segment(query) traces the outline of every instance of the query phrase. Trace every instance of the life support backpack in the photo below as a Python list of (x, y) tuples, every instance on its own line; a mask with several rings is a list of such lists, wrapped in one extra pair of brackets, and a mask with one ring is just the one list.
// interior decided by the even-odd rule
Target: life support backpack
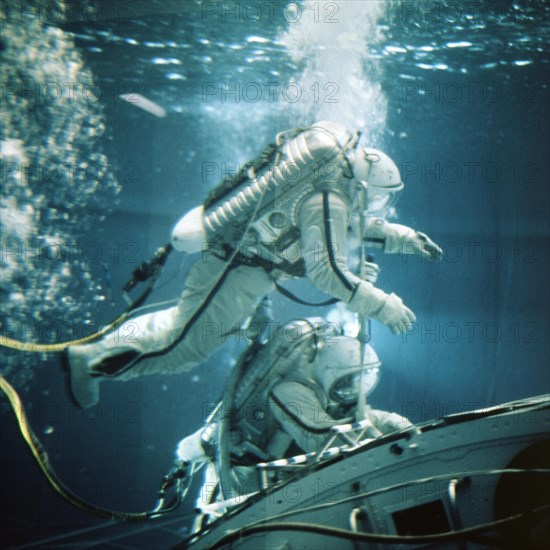
[(228, 443), (233, 461), (241, 464), (254, 463), (271, 459), (266, 452), (270, 439), (279, 427), (269, 404), (269, 396), (272, 389), (283, 380), (301, 375), (298, 370), (302, 364), (314, 362), (320, 343), (324, 341), (324, 335), (334, 328), (322, 318), (310, 318), (295, 321), (278, 329), (269, 344), (245, 352), (238, 377), (238, 382), (228, 394), (224, 395), (223, 408), (228, 416)]
[(307, 128), (280, 133), (275, 143), (267, 147), (258, 158), (244, 166), (235, 177), (221, 184), (208, 195), (204, 204), (192, 210), (179, 221), (172, 234), (172, 244), (177, 250), (191, 252), (203, 251), (206, 245), (212, 249), (227, 247), (236, 250), (243, 248), (245, 256), (249, 250), (254, 250), (254, 255), (274, 257), (298, 239), (297, 224), (297, 212), (302, 201), (315, 191), (329, 191), (340, 194), (346, 201), (350, 201), (349, 190), (342, 183), (342, 176), (352, 179), (353, 173), (346, 153), (356, 144), (360, 135), (351, 133), (342, 125), (332, 122), (321, 122)]

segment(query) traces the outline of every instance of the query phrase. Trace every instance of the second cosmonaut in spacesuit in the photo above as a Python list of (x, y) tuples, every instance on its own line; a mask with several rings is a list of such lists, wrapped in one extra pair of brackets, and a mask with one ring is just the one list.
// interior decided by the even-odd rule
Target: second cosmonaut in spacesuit
[[(144, 374), (185, 372), (202, 362), (225, 341), (228, 333), (241, 326), (252, 313), (262, 298), (273, 291), (277, 282), (289, 277), (307, 277), (318, 289), (347, 304), (348, 309), (387, 325), (394, 334), (404, 332), (415, 320), (414, 314), (397, 295), (384, 292), (351, 272), (347, 261), (349, 225), (360, 227), (359, 240), (390, 253), (413, 253), (432, 260), (440, 257), (442, 250), (425, 235), (402, 225), (389, 223), (381, 217), (403, 185), (398, 168), (385, 153), (360, 145), (360, 132), (351, 132), (335, 122), (320, 122), (310, 127), (281, 133), (256, 164), (246, 165), (235, 179), (214, 189), (201, 206), (192, 210), (177, 223), (172, 234), (172, 247), (186, 253), (203, 253), (187, 274), (183, 291), (177, 306), (130, 319), (131, 335), (120, 328), (92, 343), (68, 348), (66, 356), (72, 396), (82, 408), (95, 403), (99, 400), (99, 382), (107, 378), (125, 380)], [(360, 219), (365, 223), (353, 224), (354, 219)]]
[[(395, 431), (411, 427), (411, 422), (398, 414), (361, 407), (358, 401), (371, 392), (378, 382), (381, 363), (374, 349), (369, 344), (362, 363), (362, 347), (357, 338), (343, 335), (335, 332), (335, 325), (320, 318), (292, 321), (275, 332), (273, 339), (259, 348), (253, 346), (243, 354), (235, 369), (240, 369), (235, 382), (226, 392), (217, 414), (204, 426), (180, 442), (177, 449), (177, 459), (187, 464), (207, 462), (207, 468), (203, 487), (199, 496), (198, 507), (220, 498), (224, 499), (241, 497), (259, 490), (259, 474), (255, 466), (259, 463), (308, 452), (321, 452), (331, 436), (333, 426), (366, 419), (364, 439), (373, 439)], [(363, 418), (358, 417), (359, 410), (363, 411)]]

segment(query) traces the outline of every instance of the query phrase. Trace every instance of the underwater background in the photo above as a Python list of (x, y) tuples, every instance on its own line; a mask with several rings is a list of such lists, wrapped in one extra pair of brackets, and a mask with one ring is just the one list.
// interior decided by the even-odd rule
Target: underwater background
[[(63, 341), (89, 333), (118, 316), (126, 307), (121, 290), (136, 267), (169, 240), (171, 228), (183, 213), (200, 203), (212, 187), (258, 153), (282, 130), (330, 118), (364, 130), (368, 143), (387, 152), (399, 165), (405, 184), (393, 220), (426, 233), (444, 248), (443, 262), (432, 264), (411, 256), (374, 254), (382, 269), (377, 286), (402, 297), (419, 319), (410, 334), (394, 337), (383, 325), (372, 323), (372, 343), (383, 363), (381, 382), (368, 401), (375, 407), (398, 412), (416, 423), (549, 392), (550, 240), (549, 80), (550, 6), (547, 2), (513, 1), (486, 2), (342, 0), (334, 1), (113, 1), (106, 2), (2, 2), (1, 83), (1, 335), (25, 341)], [(116, 510), (143, 511), (153, 507), (161, 478), (172, 466), (177, 441), (197, 429), (220, 395), (231, 366), (246, 341), (233, 337), (204, 364), (185, 375), (148, 377), (125, 383), (103, 382), (100, 405), (85, 412), (75, 408), (66, 396), (59, 354), (36, 354), (1, 348), (1, 373), (20, 392), (32, 426), (49, 455), (51, 464), (65, 484), (92, 503)], [(5, 548), (167, 548), (178, 541), (192, 522), (193, 497), (161, 529), (152, 524), (123, 524), (117, 527), (72, 508), (48, 486), (25, 447), (5, 398), (1, 399), (1, 541)], [(178, 297), (187, 271), (196, 258), (173, 253), (148, 304)], [(274, 320), (282, 322), (307, 315), (339, 315), (328, 308), (305, 308), (274, 294)], [(303, 298), (318, 303), (323, 297), (305, 280), (284, 283)], [(137, 93), (154, 103), (148, 110), (138, 107)]]

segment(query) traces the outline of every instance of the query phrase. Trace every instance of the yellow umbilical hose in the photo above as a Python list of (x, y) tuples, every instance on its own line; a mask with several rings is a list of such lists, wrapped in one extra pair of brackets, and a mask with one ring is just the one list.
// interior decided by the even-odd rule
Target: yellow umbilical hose
[(50, 484), (55, 490), (59, 494), (73, 505), (84, 511), (100, 517), (116, 520), (129, 521), (140, 521), (153, 517), (153, 512), (142, 512), (138, 513), (113, 511), (98, 507), (88, 503), (73, 493), (60, 481), (50, 465), (48, 454), (30, 427), (21, 399), (16, 391), (7, 381), (4, 377), (0, 375), (0, 388), (7, 397), (17, 420), (19, 429), (32, 454), (37, 461), (38, 465)]
[(128, 317), (130, 312), (126, 311), (108, 325), (100, 330), (90, 335), (70, 341), (58, 343), (49, 344), (26, 342), (19, 341), (6, 336), (0, 336), (0, 346), (22, 351), (35, 352), (60, 352), (70, 346), (82, 344), (98, 339), (105, 334), (121, 325)]

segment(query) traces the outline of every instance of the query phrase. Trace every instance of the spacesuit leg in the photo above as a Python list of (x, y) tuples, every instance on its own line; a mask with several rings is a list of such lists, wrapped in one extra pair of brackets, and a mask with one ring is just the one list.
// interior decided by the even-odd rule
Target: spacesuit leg
[[(165, 351), (144, 354), (133, 367), (120, 375), (120, 380), (126, 380), (143, 374), (162, 373), (169, 374), (188, 371), (203, 361), (214, 351), (228, 340), (234, 332), (240, 330), (245, 320), (252, 314), (262, 298), (275, 289), (273, 279), (261, 268), (240, 266), (229, 271), (221, 286), (209, 299), (201, 290), (204, 286), (204, 280), (198, 272), (189, 283), (181, 298), (176, 317), (175, 329), (170, 330), (170, 342)], [(193, 321), (197, 306), (205, 303), (205, 298), (208, 302), (200, 315)], [(194, 284), (200, 281), (201, 288)]]
[[(218, 483), (219, 483), (219, 479), (215, 465), (210, 461), (205, 468), (204, 475), (203, 484), (196, 499), (195, 508), (197, 511), (202, 509), (202, 507), (216, 501), (219, 494)], [(208, 522), (209, 516), (200, 512), (199, 515), (194, 520), (191, 532), (196, 533), (200, 531)]]
[(186, 372), (205, 359), (228, 338), (228, 333), (238, 328), (253, 311), (263, 297), (274, 290), (274, 280), (261, 267), (233, 266), (226, 270), (227, 263), (208, 255), (203, 261), (198, 261), (191, 269), (186, 281), (185, 288), (177, 305), (168, 309), (136, 317), (94, 343), (68, 348), (68, 364), (70, 368), (72, 394), (81, 406), (97, 403), (99, 396), (98, 382), (105, 376), (114, 376), (118, 380), (126, 380), (145, 374)]

